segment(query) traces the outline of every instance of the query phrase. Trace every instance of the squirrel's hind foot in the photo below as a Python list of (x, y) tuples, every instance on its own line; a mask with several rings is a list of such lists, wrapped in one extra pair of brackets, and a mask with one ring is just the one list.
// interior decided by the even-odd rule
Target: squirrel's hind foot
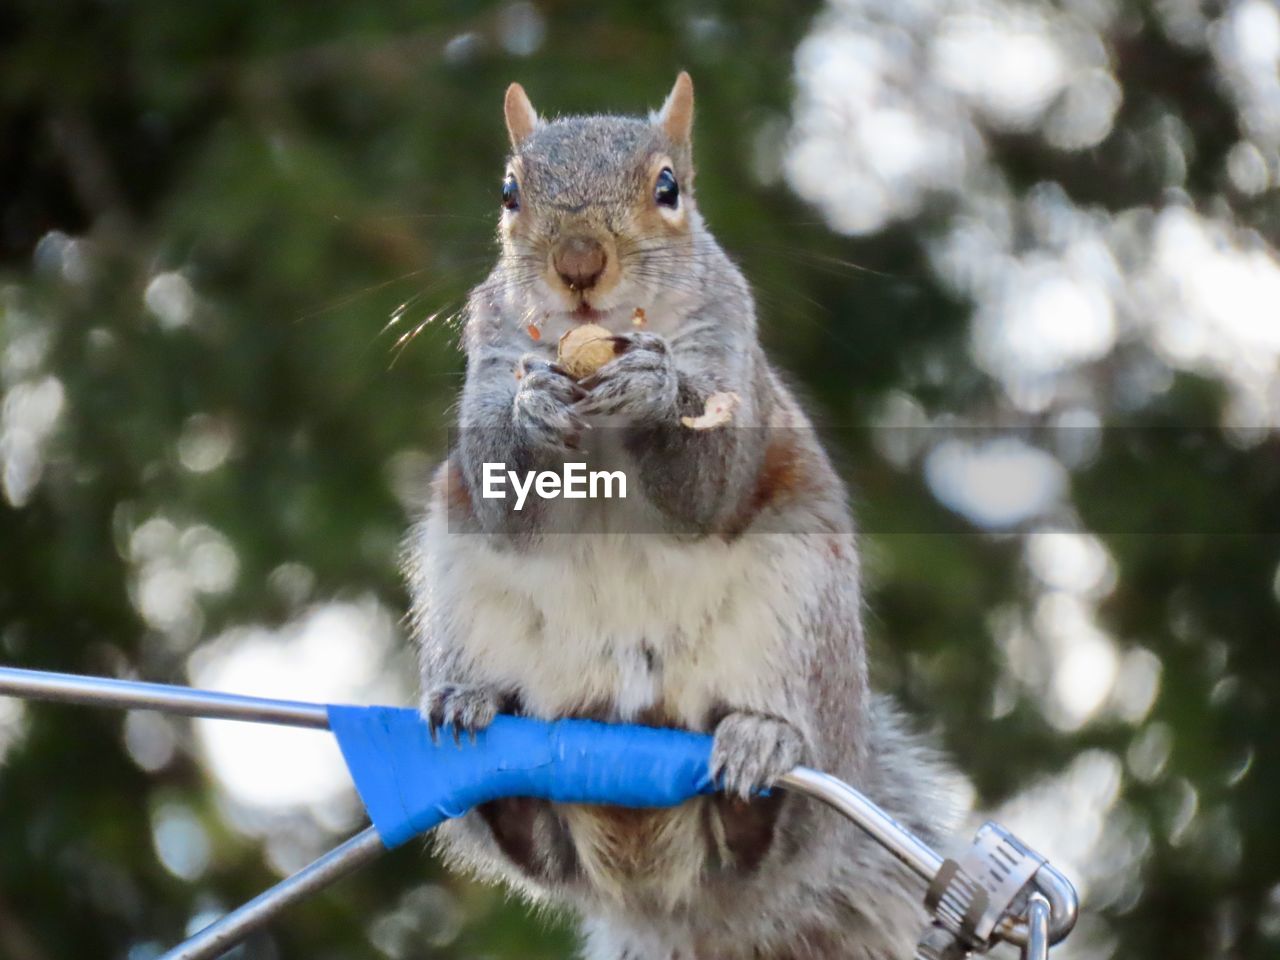
[(429, 727), (434, 740), (442, 728), (450, 732), (457, 741), (463, 732), (472, 737), (489, 726), (499, 711), (501, 698), (497, 690), (482, 686), (446, 683), (437, 685), (427, 692), (422, 700), (421, 712)]
[(712, 755), (711, 772), (726, 793), (747, 800), (757, 793), (774, 785), (777, 779), (800, 763), (804, 753), (804, 740), (799, 730), (786, 721), (770, 716), (745, 712), (737, 712), (726, 715), (715, 728)]

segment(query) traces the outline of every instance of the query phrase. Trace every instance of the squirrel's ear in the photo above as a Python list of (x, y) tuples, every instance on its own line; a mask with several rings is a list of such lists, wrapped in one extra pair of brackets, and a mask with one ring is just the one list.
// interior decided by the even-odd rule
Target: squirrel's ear
[(657, 117), (657, 121), (671, 141), (678, 145), (689, 144), (693, 118), (693, 85), (690, 75), (682, 70), (678, 76), (673, 87)]
[(505, 120), (512, 147), (518, 149), (520, 145), (533, 131), (540, 121), (523, 87), (518, 83), (512, 83), (506, 91), (504, 105)]

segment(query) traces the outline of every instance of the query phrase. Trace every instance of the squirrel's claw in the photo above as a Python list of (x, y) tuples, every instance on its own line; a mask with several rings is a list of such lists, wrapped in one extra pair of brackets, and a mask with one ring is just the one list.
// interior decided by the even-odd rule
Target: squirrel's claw
[(519, 382), (512, 408), (513, 420), (535, 447), (576, 450), (584, 431), (590, 428), (580, 413), (573, 409), (573, 405), (586, 399), (589, 393), (556, 365), (533, 353), (521, 358), (518, 368)]
[(549, 371), (567, 379), (571, 385), (571, 391), (572, 395), (575, 400), (580, 400), (587, 396), (587, 390), (578, 383), (567, 370), (557, 363), (549, 363), (547, 367)]
[(740, 712), (727, 715), (715, 728), (710, 772), (725, 793), (746, 800), (775, 784), (777, 779), (800, 763), (805, 752), (803, 736), (797, 728), (783, 720), (759, 714)]
[(678, 390), (678, 376), (667, 341), (658, 334), (643, 332), (612, 337), (617, 355), (595, 373), (581, 381), (579, 385), (589, 391), (589, 396), (575, 403), (575, 410), (586, 415), (619, 414), (642, 420), (660, 420), (673, 412)]
[(467, 733), (474, 742), (476, 734), (489, 726), (498, 713), (499, 699), (497, 693), (488, 687), (457, 684), (441, 684), (429, 691), (423, 698), (421, 712), (428, 725), (433, 741), (437, 740), (439, 729), (451, 730), (454, 739), (457, 744), (463, 732)]

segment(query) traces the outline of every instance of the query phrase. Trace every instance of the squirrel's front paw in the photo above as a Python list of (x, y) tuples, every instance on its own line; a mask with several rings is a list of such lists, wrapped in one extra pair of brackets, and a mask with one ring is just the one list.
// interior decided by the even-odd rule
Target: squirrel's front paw
[(788, 772), (800, 763), (804, 753), (804, 739), (797, 728), (783, 720), (759, 714), (740, 712), (727, 715), (715, 728), (710, 772), (725, 793), (746, 799), (763, 789), (771, 787), (780, 776)]
[(638, 332), (614, 337), (615, 350), (618, 355), (580, 383), (588, 392), (586, 397), (575, 405), (575, 410), (582, 414), (625, 415), (637, 420), (675, 420), (678, 376), (668, 341), (660, 335), (648, 332)]
[(513, 403), (513, 420), (517, 428), (534, 447), (563, 450), (576, 448), (587, 425), (572, 405), (587, 396), (586, 391), (557, 366), (537, 354), (529, 353), (521, 357), (516, 374), (520, 382)]
[(498, 692), (491, 687), (448, 683), (435, 686), (422, 697), (420, 712), (427, 722), (433, 739), (442, 728), (451, 732), (456, 741), (464, 731), (472, 737), (489, 726), (498, 713), (501, 698)]

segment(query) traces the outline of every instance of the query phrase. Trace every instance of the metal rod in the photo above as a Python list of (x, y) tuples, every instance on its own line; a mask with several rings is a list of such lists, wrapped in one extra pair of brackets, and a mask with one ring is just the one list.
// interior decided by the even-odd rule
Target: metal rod
[(833, 776), (804, 767), (798, 767), (779, 779), (780, 785), (802, 792), (827, 804), (855, 823), (925, 881), (930, 883), (943, 865), (943, 859), (887, 813), (854, 788)]
[(369, 827), (292, 875), (221, 918), (161, 956), (158, 960), (213, 960), (265, 925), (283, 910), (372, 861), (387, 850), (374, 827)]
[(1027, 960), (1046, 960), (1050, 944), (1049, 928), (1052, 911), (1050, 903), (1042, 894), (1036, 893), (1029, 898), (1027, 909), (1027, 920), (1028, 934), (1023, 956)]
[(1073, 929), (1078, 918), (1079, 908), (1079, 898), (1074, 886), (1050, 863), (1044, 862), (1033, 877), (1034, 886), (1050, 905), (1050, 915), (1048, 929), (1048, 936), (1050, 944), (1058, 944)]
[(237, 695), (173, 685), (72, 675), (6, 667), (0, 667), (0, 694), (44, 700), (130, 709), (148, 709), (199, 717), (259, 722), (318, 729), (328, 729), (327, 707), (320, 704)]

